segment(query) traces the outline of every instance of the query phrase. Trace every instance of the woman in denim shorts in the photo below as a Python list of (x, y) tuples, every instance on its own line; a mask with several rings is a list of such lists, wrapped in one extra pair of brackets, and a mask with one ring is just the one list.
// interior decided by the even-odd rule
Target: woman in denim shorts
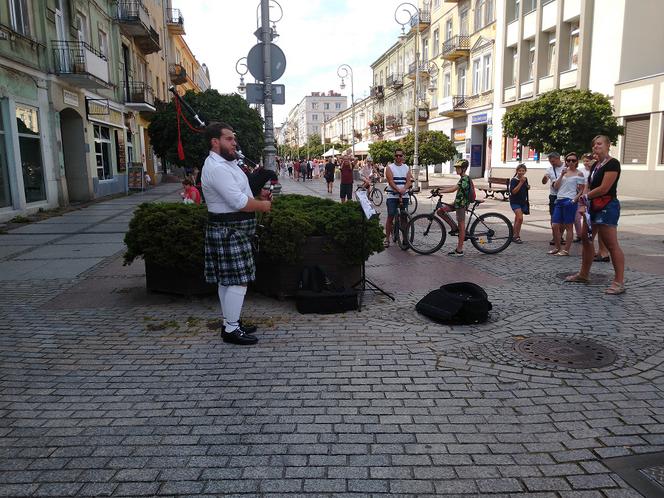
[[(573, 238), (573, 226), (576, 215), (579, 195), (583, 192), (586, 181), (584, 174), (577, 169), (578, 163), (578, 155), (574, 152), (570, 152), (565, 157), (565, 165), (556, 181), (554, 181), (553, 186), (557, 191), (557, 196), (552, 217), (552, 225), (554, 236), (554, 242), (555, 248), (549, 251), (548, 254), (559, 256), (569, 256), (569, 252)], [(566, 231), (566, 237), (563, 249), (561, 247), (561, 238), (563, 229)]]
[(615, 274), (612, 284), (605, 290), (605, 294), (614, 295), (625, 293), (624, 280), (624, 254), (618, 242), (617, 233), (617, 227), (620, 214), (620, 203), (617, 198), (617, 188), (621, 170), (621, 166), (618, 160), (609, 155), (610, 139), (602, 134), (593, 139), (592, 145), (593, 153), (598, 154), (598, 160), (593, 167), (590, 174), (587, 189), (587, 203), (590, 214), (584, 221), (582, 266), (578, 273), (567, 277), (567, 282), (575, 282), (588, 283), (590, 271), (594, 255), (592, 239), (587, 233), (592, 230), (592, 235), (600, 234), (609, 251)]

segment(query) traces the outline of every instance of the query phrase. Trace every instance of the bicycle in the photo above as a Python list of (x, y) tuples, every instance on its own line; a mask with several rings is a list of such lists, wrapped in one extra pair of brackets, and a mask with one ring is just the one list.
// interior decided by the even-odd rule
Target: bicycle
[[(513, 231), (512, 222), (505, 216), (496, 212), (490, 212), (479, 215), (475, 214), (476, 208), (485, 201), (482, 200), (474, 200), (471, 208), (467, 207), (466, 240), (470, 240), (473, 246), (479, 251), (486, 254), (496, 254), (507, 248), (512, 241)], [(447, 233), (445, 225), (438, 214), (438, 210), (445, 204), (442, 200), (443, 194), (437, 189), (432, 189), (429, 200), (437, 196), (438, 200), (432, 213), (418, 215), (412, 218), (409, 223), (410, 231), (408, 241), (412, 249), (419, 254), (431, 254), (439, 250), (445, 242)], [(458, 231), (449, 233), (458, 237)]]
[(411, 247), (410, 243), (408, 239), (410, 235), (410, 225), (411, 217), (403, 203), (403, 197), (400, 195), (398, 205), (398, 213), (394, 218), (393, 222), (392, 237), (393, 241), (404, 251)]
[(383, 200), (383, 193), (375, 186), (378, 181), (376, 178), (372, 177), (371, 180), (371, 184), (368, 189), (364, 187), (364, 183), (358, 184), (355, 191), (362, 190), (367, 190), (367, 196), (374, 206), (378, 207), (382, 204)]
[[(416, 195), (415, 197), (415, 192), (419, 192), (419, 189), (415, 190), (412, 186), (407, 192), (409, 196), (409, 201), (407, 210), (410, 215), (412, 215), (416, 212), (418, 205), (418, 201)], [(389, 185), (384, 188), (384, 192), (388, 192)], [(381, 194), (381, 201), (382, 199), (382, 192)]]

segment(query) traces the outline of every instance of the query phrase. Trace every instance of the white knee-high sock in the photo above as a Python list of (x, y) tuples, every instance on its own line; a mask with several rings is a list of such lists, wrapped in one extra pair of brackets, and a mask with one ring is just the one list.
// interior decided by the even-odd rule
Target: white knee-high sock
[(228, 286), (226, 286), (218, 285), (218, 293), (221, 311), (221, 317), (223, 321), (224, 315), (224, 302), (226, 294), (227, 294)]
[(228, 332), (232, 331), (239, 327), (239, 321), (245, 295), (247, 290), (247, 286), (228, 286), (226, 292), (222, 306), (224, 311), (224, 324)]

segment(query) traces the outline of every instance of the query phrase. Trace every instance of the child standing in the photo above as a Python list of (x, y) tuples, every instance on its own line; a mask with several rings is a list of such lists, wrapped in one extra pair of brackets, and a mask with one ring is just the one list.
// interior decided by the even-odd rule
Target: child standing
[(510, 206), (515, 214), (513, 243), (521, 244), (520, 230), (523, 223), (523, 214), (529, 214), (529, 200), (528, 195), (529, 185), (526, 176), (527, 169), (525, 164), (519, 164), (516, 169), (515, 176), (511, 179), (509, 187), (509, 198)]
[[(457, 248), (447, 254), (451, 256), (461, 257), (464, 255), (463, 248), (465, 237), (465, 219), (466, 209), (471, 201), (471, 196), (474, 198), (473, 186), (469, 176), (466, 174), (469, 164), (467, 160), (460, 160), (455, 163), (455, 172), (460, 175), (460, 179), (456, 185), (448, 187), (443, 187), (439, 190), (444, 193), (451, 193), (456, 192), (456, 196), (453, 204), (445, 204), (440, 210), (439, 215), (452, 227), (451, 235), (458, 234)], [(456, 216), (456, 224), (447, 213), (455, 210)]]

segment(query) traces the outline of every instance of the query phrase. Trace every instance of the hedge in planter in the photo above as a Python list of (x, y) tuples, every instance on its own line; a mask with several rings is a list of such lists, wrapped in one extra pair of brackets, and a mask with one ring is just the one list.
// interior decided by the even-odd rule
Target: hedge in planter
[[(347, 264), (358, 265), (367, 260), (371, 254), (382, 251), (384, 235), (383, 230), (376, 218), (364, 223), (364, 215), (358, 202), (352, 201), (344, 204), (317, 197), (290, 194), (276, 197), (273, 202), (271, 212), (260, 214), (259, 221), (264, 227), (260, 234), (260, 254), (273, 261), (295, 264), (303, 259), (302, 249), (305, 238), (313, 236), (326, 236), (329, 241), (326, 248), (338, 250)], [(362, 247), (362, 241), (365, 236), (366, 244)]]
[(136, 258), (141, 257), (145, 260), (147, 289), (187, 295), (214, 292), (216, 288), (205, 283), (203, 274), (204, 266), (204, 242), (207, 211), (204, 206), (180, 203), (142, 203), (135, 212), (124, 240), (128, 250), (124, 255), (124, 265), (131, 264)]

